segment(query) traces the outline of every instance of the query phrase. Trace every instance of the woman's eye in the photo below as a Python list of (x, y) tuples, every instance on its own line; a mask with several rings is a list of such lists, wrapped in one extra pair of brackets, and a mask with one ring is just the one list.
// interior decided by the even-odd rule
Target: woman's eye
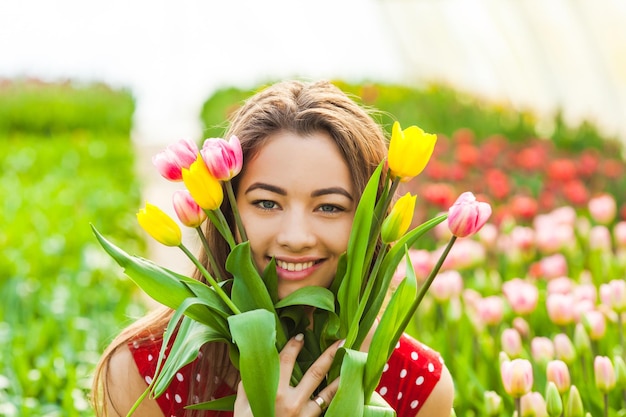
[(256, 206), (264, 210), (270, 210), (276, 208), (277, 204), (274, 202), (270, 200), (259, 200), (254, 203)]
[(325, 205), (321, 205), (319, 208), (320, 211), (326, 213), (334, 213), (339, 212), (344, 210), (342, 208), (335, 205), (329, 204), (323, 204)]

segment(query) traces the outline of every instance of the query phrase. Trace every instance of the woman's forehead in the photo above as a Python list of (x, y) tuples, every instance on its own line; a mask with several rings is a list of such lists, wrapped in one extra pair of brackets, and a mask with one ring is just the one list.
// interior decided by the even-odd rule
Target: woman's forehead
[(264, 143), (255, 153), (253, 157), (244, 162), (245, 168), (243, 175), (242, 182), (250, 183), (254, 181), (271, 181), (272, 183), (297, 184), (313, 186), (323, 184), (333, 184), (347, 188), (353, 194), (353, 181), (351, 172), (339, 149), (331, 137), (326, 132), (319, 132), (309, 135), (301, 135), (289, 132), (280, 132), (267, 138)]

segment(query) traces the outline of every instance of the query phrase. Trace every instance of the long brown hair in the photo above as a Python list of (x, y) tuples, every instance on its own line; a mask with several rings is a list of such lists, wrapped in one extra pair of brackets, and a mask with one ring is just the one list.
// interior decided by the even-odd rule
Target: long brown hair
[[(328, 133), (338, 146), (351, 172), (356, 191), (362, 192), (371, 174), (386, 154), (386, 140), (381, 128), (373, 119), (368, 111), (359, 105), (333, 84), (326, 81), (307, 83), (299, 81), (285, 81), (265, 88), (248, 99), (232, 116), (230, 126), (225, 135), (228, 140), (233, 134), (239, 138), (243, 149), (244, 163), (256, 154), (270, 135), (285, 130), (302, 136), (321, 131)], [(108, 362), (118, 348), (132, 342), (140, 343), (150, 339), (160, 338), (172, 314), (172, 310), (160, 308), (126, 328), (112, 342), (104, 353), (95, 371), (93, 390), (94, 405), (98, 415), (102, 415), (102, 398), (107, 393), (108, 375)], [(208, 376), (207, 381), (224, 381), (229, 376), (237, 376), (237, 372), (230, 364), (227, 345), (220, 343), (208, 343), (203, 348), (201, 358), (197, 360), (195, 372)], [(219, 266), (222, 270), (230, 249), (210, 221), (206, 223), (205, 230), (211, 250)], [(217, 387), (214, 383), (207, 387), (195, 387), (193, 377), (189, 397), (205, 401), (211, 398)], [(222, 209), (233, 228), (232, 211), (226, 198)], [(206, 254), (201, 252), (200, 258), (203, 265), (209, 266)], [(204, 280), (197, 270), (193, 277)], [(238, 184), (237, 177), (232, 181), (236, 191)], [(188, 411), (189, 416), (202, 414)], [(224, 276), (228, 276), (227, 271), (221, 271)]]

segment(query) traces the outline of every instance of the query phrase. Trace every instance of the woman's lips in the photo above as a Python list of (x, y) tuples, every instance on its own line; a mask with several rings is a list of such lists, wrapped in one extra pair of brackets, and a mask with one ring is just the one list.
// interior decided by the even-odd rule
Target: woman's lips
[(307, 279), (319, 266), (323, 260), (317, 260), (315, 261), (311, 260), (300, 262), (295, 262), (276, 259), (277, 274), (280, 279), (293, 281)]

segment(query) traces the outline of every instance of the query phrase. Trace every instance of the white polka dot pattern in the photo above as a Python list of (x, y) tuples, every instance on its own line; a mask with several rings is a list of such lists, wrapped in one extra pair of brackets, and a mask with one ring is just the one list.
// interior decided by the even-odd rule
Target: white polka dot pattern
[(435, 352), (408, 336), (404, 335), (396, 345), (395, 349), (390, 359), (383, 369), (383, 373), (377, 391), (396, 411), (398, 417), (414, 417), (430, 394), (440, 376), (442, 364), (440, 356)]

